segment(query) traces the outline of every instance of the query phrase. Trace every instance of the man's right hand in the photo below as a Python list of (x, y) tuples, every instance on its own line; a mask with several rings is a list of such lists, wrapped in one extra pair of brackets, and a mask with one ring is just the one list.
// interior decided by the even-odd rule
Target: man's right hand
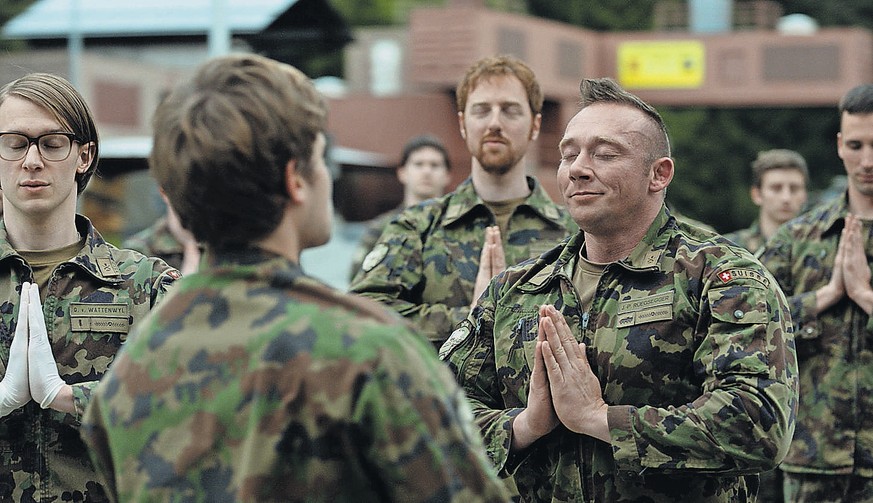
[[(531, 375), (528, 393), (527, 408), (514, 419), (512, 427), (512, 450), (521, 450), (526, 448), (538, 439), (552, 431), (559, 423), (553, 404), (543, 354), (543, 345), (548, 344), (541, 323), (538, 330), (535, 352), (534, 365)], [(539, 309), (542, 317), (543, 308)]]
[(476, 303), (487, 288), (492, 278), (504, 270), (506, 267), (505, 255), (502, 246), (501, 234), (498, 226), (491, 226), (486, 228), (485, 240), (483, 246), (480, 256), (480, 263), (474, 287), (473, 300), (471, 307), (475, 307)]
[(0, 384), (0, 417), (6, 416), (16, 409), (24, 405), (31, 400), (28, 376), (28, 340), (29, 336), (28, 323), (29, 301), (28, 291), (30, 284), (24, 283), (21, 291), (19, 311), (16, 328), (4, 377)]

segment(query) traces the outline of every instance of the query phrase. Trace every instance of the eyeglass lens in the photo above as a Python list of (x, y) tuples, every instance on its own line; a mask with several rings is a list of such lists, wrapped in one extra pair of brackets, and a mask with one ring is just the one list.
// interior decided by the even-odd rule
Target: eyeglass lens
[(48, 161), (60, 161), (66, 159), (70, 154), (72, 145), (72, 141), (71, 137), (65, 134), (55, 133), (49, 133), (41, 135), (35, 138), (31, 138), (25, 135), (17, 133), (2, 133), (0, 136), (0, 158), (9, 161), (17, 161), (23, 159), (26, 155), (31, 144), (35, 143), (41, 156)]

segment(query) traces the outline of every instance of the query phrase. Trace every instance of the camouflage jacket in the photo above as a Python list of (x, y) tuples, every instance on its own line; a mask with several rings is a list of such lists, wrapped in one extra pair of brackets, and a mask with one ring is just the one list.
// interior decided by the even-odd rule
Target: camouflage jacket
[(364, 230), (353, 255), (352, 262), (350, 269), (350, 279), (353, 279), (361, 269), (364, 259), (375, 246), (389, 222), (402, 212), (405, 208), (401, 206), (384, 213), (367, 222)]
[[(787, 296), (795, 326), (797, 351), (800, 370), (800, 398), (796, 431), (789, 453), (782, 465), (783, 471), (829, 474), (852, 474), (873, 478), (873, 320), (856, 304), (846, 297), (816, 317), (816, 290), (827, 284), (832, 274), (835, 257), (847, 210), (847, 198), (843, 195), (821, 205), (781, 226), (766, 247), (761, 260), (773, 274)], [(873, 250), (869, 236), (866, 241), (868, 263)]]
[(206, 255), (200, 271), (179, 280), (169, 298), (146, 320), (94, 394), (82, 430), (112, 499), (119, 501), (310, 501), (374, 501), (506, 501), (505, 489), (489, 461), (460, 388), (424, 340), (411, 334), (402, 318), (369, 300), (340, 293), (304, 275), (300, 267), (285, 259), (253, 249)]
[(160, 258), (176, 269), (181, 269), (184, 255), (184, 249), (181, 243), (174, 237), (169, 229), (166, 216), (160, 218), (151, 226), (131, 236), (122, 242), (121, 248), (135, 250), (147, 256)]
[[(362, 269), (351, 286), (351, 290), (381, 302), (412, 321), (419, 331), (439, 347), (456, 325), (466, 317), (474, 300), (473, 294), (486, 227), (496, 224), (494, 217), (474, 190), (472, 182), (469, 178), (453, 192), (405, 210), (387, 226), (378, 243), (365, 259)], [(518, 207), (510, 219), (508, 235), (502, 237), (507, 266), (538, 255), (551, 248), (578, 228), (563, 208), (555, 204), (535, 179), (528, 177), (528, 184), (532, 191), (526, 202)]]
[[(665, 207), (628, 258), (606, 266), (589, 311), (583, 312), (571, 275), (584, 239), (581, 232), (535, 260), (512, 267), (494, 279), (469, 318), (460, 325), (440, 351), (469, 397), (489, 454), (504, 476), (513, 475), (523, 500), (544, 502), (681, 501), (748, 501), (753, 491), (746, 476), (774, 467), (787, 451), (792, 432), (797, 399), (796, 364), (787, 301), (768, 272), (747, 252), (715, 234), (674, 220)], [(574, 329), (577, 340), (587, 344), (589, 362), (601, 385), (608, 412), (611, 443), (574, 433), (561, 425), (524, 451), (510, 453), (512, 420), (525, 408), (538, 328), (538, 307), (552, 303)]]
[(756, 220), (747, 228), (724, 234), (724, 237), (743, 247), (757, 256), (759, 255), (766, 241), (766, 239), (761, 231), (759, 222)]
[[(103, 500), (102, 488), (94, 482), (96, 474), (79, 435), (80, 420), (95, 386), (128, 336), (131, 325), (137, 323), (165, 293), (167, 288), (180, 275), (162, 261), (128, 250), (119, 249), (106, 242), (85, 217), (77, 216), (76, 223), (80, 233), (87, 238), (77, 257), (56, 267), (42, 303), (47, 330), (61, 378), (72, 387), (76, 413), (70, 414), (42, 408), (33, 401), (0, 419), (0, 501), (30, 501), (47, 502)], [(8, 242), (5, 227), (0, 221), (0, 369), (4, 374), (17, 321), (21, 284), (32, 279), (30, 267)]]

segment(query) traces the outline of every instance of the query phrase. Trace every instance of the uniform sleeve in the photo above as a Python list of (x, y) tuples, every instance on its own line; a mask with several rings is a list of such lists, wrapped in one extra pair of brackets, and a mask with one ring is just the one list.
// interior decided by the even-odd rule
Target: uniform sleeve
[(499, 502), (509, 501), (506, 491), (487, 457), (464, 395), (445, 368), (423, 341), (414, 340), (410, 337), (398, 351), (390, 351), (374, 374), (361, 390), (354, 414), (354, 423), (370, 425), (371, 444), (367, 454), (382, 479), (382, 486), (390, 495), (390, 501), (406, 501)]
[[(424, 260), (422, 254), (424, 243), (414, 221), (401, 215), (388, 225), (377, 243), (364, 260), (362, 268), (351, 285), (350, 291), (368, 297), (385, 305), (411, 321), (417, 329), (438, 348), (453, 329), (469, 312), (469, 305), (453, 307), (443, 303), (423, 303), (421, 296), (425, 280)], [(460, 295), (473, 296), (471, 292), (447, 292), (452, 299)], [(441, 274), (438, 270), (430, 274)]]
[(510, 456), (512, 421), (524, 409), (520, 408), (505, 409), (498, 385), (501, 378), (497, 375), (494, 357), (494, 315), (496, 292), (498, 288), (498, 282), (496, 278), (491, 283), (476, 307), (465, 321), (460, 324), (440, 350), (440, 358), (446, 361), (455, 378), (464, 390), (483, 438), (488, 455), (502, 476), (510, 474), (518, 462), (510, 462)]
[(99, 397), (94, 398), (83, 419), (83, 425), (80, 432), (83, 441), (88, 448), (88, 453), (94, 465), (98, 480), (102, 485), (106, 494), (111, 501), (115, 502), (119, 501), (115, 484), (115, 472), (111, 454), (109, 449), (108, 438), (102, 419), (102, 411)]
[(793, 244), (795, 240), (792, 236), (789, 226), (781, 226), (773, 237), (768, 241), (760, 258), (761, 262), (773, 275), (787, 297), (792, 319), (796, 329), (795, 333), (797, 338), (807, 339), (819, 337), (819, 332), (816, 299), (816, 291), (797, 292), (792, 270), (793, 264), (796, 259), (793, 255)]
[(708, 279), (700, 299), (698, 323), (694, 330), (701, 336), (692, 361), (694, 371), (701, 379), (702, 394), (690, 403), (673, 407), (640, 406), (611, 406), (607, 411), (616, 468), (631, 473), (641, 473), (647, 469), (735, 473), (755, 473), (773, 468), (786, 456), (793, 433), (797, 399), (797, 364), (790, 317), (784, 296), (768, 274), (758, 265), (747, 263), (740, 268), (723, 265)]

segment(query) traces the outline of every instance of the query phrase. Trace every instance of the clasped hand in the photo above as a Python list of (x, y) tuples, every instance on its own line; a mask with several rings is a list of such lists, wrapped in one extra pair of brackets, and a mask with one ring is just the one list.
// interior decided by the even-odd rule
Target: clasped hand
[(609, 441), (609, 433), (607, 421), (607, 406), (602, 397), (600, 382), (590, 367), (585, 351), (585, 345), (577, 343), (563, 315), (550, 305), (545, 305), (539, 309), (539, 326), (535, 352), (535, 358), (531, 376), (527, 408), (516, 418), (513, 428), (514, 435), (513, 447), (524, 448), (551, 431), (560, 423), (571, 431)]
[(60, 377), (48, 337), (37, 285), (26, 282), (22, 286), (18, 319), (5, 374), (0, 384), (0, 417), (5, 416), (33, 399), (44, 409), (49, 407), (66, 384)]

